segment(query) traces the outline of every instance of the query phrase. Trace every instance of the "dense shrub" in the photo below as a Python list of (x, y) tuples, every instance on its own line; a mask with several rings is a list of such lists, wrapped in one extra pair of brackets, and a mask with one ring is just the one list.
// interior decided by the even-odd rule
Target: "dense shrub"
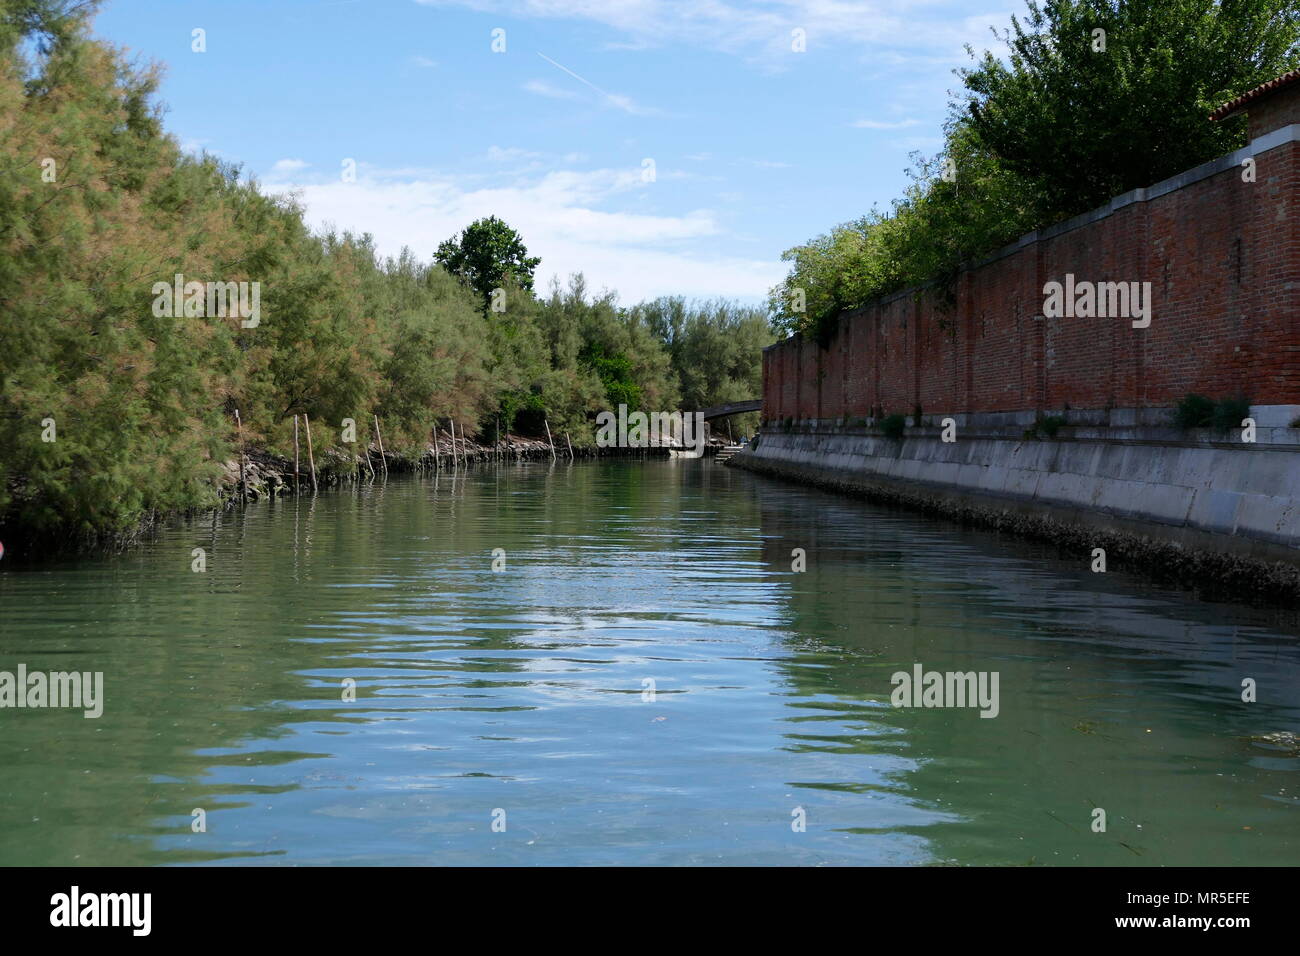
[(1173, 417), (1174, 426), (1186, 429), (1199, 428), (1212, 428), (1223, 430), (1240, 427), (1242, 420), (1249, 416), (1250, 401), (1243, 397), (1236, 397), (1216, 400), (1196, 393), (1188, 393), (1176, 406)]
[(1175, 426), (1186, 429), (1209, 427), (1213, 420), (1215, 404), (1212, 398), (1195, 393), (1190, 393), (1178, 402), (1175, 409), (1173, 418)]
[[(452, 421), (471, 435), (517, 429), (540, 435), (546, 424), (578, 445), (593, 441), (595, 413), (621, 403), (664, 412), (757, 396), (761, 390), (761, 349), (773, 336), (762, 313), (719, 302), (693, 308), (676, 299), (620, 309), (612, 295), (589, 296), (580, 274), (540, 299), (530, 291), (535, 260), (514, 231), (494, 216), (474, 224), (438, 249), (439, 265), (407, 252), (381, 259), (368, 236), (311, 232), (295, 200), (266, 195), (236, 167), (207, 155), (186, 156), (163, 128), (154, 71), (133, 67), (119, 51), (90, 37), (87, 21), (96, 4), (69, 0), (0, 0), (0, 496), (0, 524), (72, 537), (127, 532), (147, 514), (214, 504), (222, 465), (237, 453), (236, 410), (248, 445), (290, 456), (294, 415), (310, 415), (317, 456), (358, 452), (380, 416), (388, 449), (411, 455), (426, 447), (432, 427)], [(238, 316), (154, 314), (154, 282), (171, 283), (177, 273), (186, 281), (259, 283), (261, 320), (247, 328)], [(343, 419), (356, 422), (358, 445), (342, 443)], [(487, 306), (499, 286), (509, 307), (499, 314)]]
[(1243, 397), (1223, 399), (1216, 403), (1211, 422), (1212, 427), (1223, 430), (1241, 427), (1242, 421), (1250, 415), (1250, 401)]
[(1037, 423), (1037, 429), (1048, 438), (1055, 438), (1058, 433), (1060, 428), (1067, 424), (1067, 420), (1064, 416), (1050, 415), (1041, 418)]
[(898, 414), (892, 414), (883, 418), (880, 423), (881, 430), (885, 437), (892, 439), (901, 439), (904, 434), (906, 426), (906, 421), (905, 416)]

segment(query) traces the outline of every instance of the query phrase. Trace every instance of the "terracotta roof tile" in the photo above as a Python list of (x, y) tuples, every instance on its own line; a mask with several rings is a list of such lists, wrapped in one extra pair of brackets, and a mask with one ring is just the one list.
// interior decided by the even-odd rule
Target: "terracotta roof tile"
[(1257, 99), (1300, 80), (1300, 69), (1296, 69), (1275, 78), (1219, 107), (1208, 116), (1211, 121), (1221, 121), (1234, 115), (1243, 109), (1249, 103)]

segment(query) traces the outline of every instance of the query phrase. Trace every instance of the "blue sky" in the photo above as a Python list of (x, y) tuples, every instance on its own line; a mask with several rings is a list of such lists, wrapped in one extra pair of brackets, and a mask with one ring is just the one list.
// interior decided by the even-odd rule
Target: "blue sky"
[[(439, 243), (482, 215), (497, 214), (520, 230), (532, 254), (542, 256), (539, 287), (581, 269), (592, 289), (615, 289), (624, 304), (663, 294), (760, 300), (785, 271), (782, 251), (901, 194), (910, 151), (937, 152), (954, 68), (970, 62), (962, 45), (1000, 50), (988, 27), (1006, 27), (1020, 0), (766, 0), (259, 0), (107, 0), (94, 25), (99, 35), (165, 67), (161, 96), (168, 108), (167, 125), (183, 144), (240, 163), (268, 189), (298, 191), (313, 224), (370, 232), (384, 254), (409, 246), (427, 260)], [(206, 31), (206, 53), (190, 50), (195, 27)], [(356, 182), (343, 182), (342, 163), (357, 163)], [(491, 50), (496, 29), (504, 30), (505, 53)], [(793, 51), (795, 29), (805, 31), (806, 51)]]

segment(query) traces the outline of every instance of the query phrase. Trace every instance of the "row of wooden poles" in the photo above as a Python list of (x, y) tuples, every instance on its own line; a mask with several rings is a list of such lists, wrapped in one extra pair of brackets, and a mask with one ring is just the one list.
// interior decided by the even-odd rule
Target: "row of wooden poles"
[[(449, 433), (452, 450), (452, 466), (457, 467), (459, 463), (469, 464), (463, 425), (460, 434), (460, 454), (458, 460), (455, 420), (449, 418)], [(242, 422), (239, 411), (235, 409), (235, 417), (240, 441), (240, 500), (246, 500), (246, 470), (247, 453), (242, 431)], [(318, 486), (309, 416), (304, 413), (302, 417), (307, 441), (311, 480), (313, 492), (318, 491)], [(294, 495), (299, 493), (300, 463), (299, 416), (294, 414)], [(388, 474), (387, 461), (378, 416), (373, 416), (374, 428), (384, 476)], [(438, 431), (435, 426), (433, 437), (433, 446), (436, 468), (441, 471), (441, 459), (438, 438)], [(548, 421), (544, 419), (552, 461), (556, 458), (556, 451)], [(365, 449), (365, 460), (373, 480), (375, 474), (367, 442)], [(570, 461), (574, 458), (572, 445), (566, 430), (565, 435)], [(499, 457), (500, 450), (499, 421), (496, 448)]]

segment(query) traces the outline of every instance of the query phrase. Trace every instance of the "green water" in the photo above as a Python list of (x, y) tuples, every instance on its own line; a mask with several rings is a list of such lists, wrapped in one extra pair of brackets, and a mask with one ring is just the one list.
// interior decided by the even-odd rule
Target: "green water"
[[(455, 479), (407, 478), (197, 518), (124, 555), (28, 565), (0, 561), (0, 669), (103, 671), (106, 702), (98, 720), (70, 710), (0, 709), (0, 864), (151, 864), (213, 862), (276, 864), (1294, 864), (1300, 861), (1300, 758), (1246, 737), (1300, 727), (1300, 644), (1295, 627), (1249, 609), (1207, 604), (1060, 560), (1053, 550), (738, 472), (706, 461), (486, 466)], [(998, 672), (1001, 712), (991, 720), (968, 708), (894, 709), (890, 674), (919, 662), (928, 670)], [(1240, 701), (1242, 678), (1258, 681), (1258, 702)], [(207, 571), (192, 572), (192, 548), (206, 549)], [(791, 571), (793, 548), (806, 550), (807, 571)], [(1094, 807), (1106, 810), (1106, 833), (1092, 832)], [(192, 831), (195, 808), (206, 811), (206, 832)], [(356, 701), (342, 700), (344, 679), (356, 681)]]

